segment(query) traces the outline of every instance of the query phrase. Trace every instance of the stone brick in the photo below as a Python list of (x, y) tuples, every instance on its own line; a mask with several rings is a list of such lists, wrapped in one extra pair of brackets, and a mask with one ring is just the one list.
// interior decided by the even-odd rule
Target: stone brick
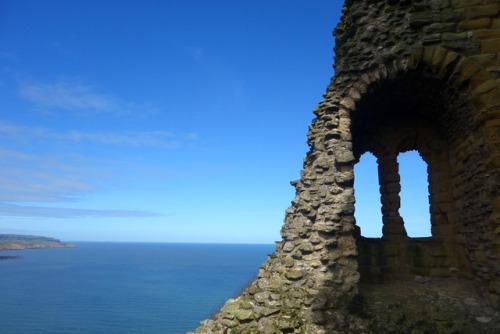
[(453, 64), (453, 69), (449, 77), (449, 82), (453, 82), (459, 75), (461, 75), (463, 68), (470, 63), (466, 58), (462, 58), (457, 56), (457, 62)]
[(500, 38), (500, 30), (496, 29), (478, 29), (480, 30), (476, 30), (472, 31), (472, 38), (479, 39), (496, 39)]
[(423, 45), (436, 44), (440, 42), (441, 42), (441, 38), (442, 34), (440, 33), (436, 33), (432, 34), (429, 34), (423, 37), (422, 39), (422, 43)]
[(436, 33), (451, 32), (455, 32), (456, 30), (457, 24), (452, 22), (450, 23), (434, 23), (428, 26), (424, 27), (423, 31), (424, 31), (425, 34)]
[(456, 60), (459, 59), (458, 54), (453, 52), (448, 52), (445, 57), (442, 63), (441, 69), (439, 70), (438, 74), (439, 78), (444, 76), (452, 70), (454, 66), (453, 66)]
[(476, 64), (472, 62), (468, 62), (464, 67), (460, 69), (459, 74), (455, 81), (455, 84), (459, 85), (465, 81), (468, 80), (481, 70), (481, 67)]
[[(481, 77), (477, 79), (479, 84), (475, 85), (473, 81), (471, 84), (473, 87), (470, 94), (474, 96), (483, 94), (499, 87), (500, 85), (500, 81), (498, 80), (488, 78), (490, 77), (484, 72), (483, 72)], [(483, 77), (485, 77), (487, 78), (482, 78)]]
[(410, 15), (410, 27), (415, 28), (421, 27), (429, 24), (435, 21), (435, 17), (433, 13), (431, 12), (417, 12), (419, 13), (414, 13)]
[(479, 18), (463, 21), (458, 24), (458, 27), (459, 31), (465, 31), (478, 29), (483, 28), (487, 28), (491, 25), (492, 19), (489, 17), (481, 17), (483, 18)]
[(302, 271), (294, 269), (291, 269), (285, 273), (286, 278), (287, 278), (290, 280), (298, 280), (302, 278), (303, 276), (303, 275)]
[(499, 14), (500, 8), (500, 4), (496, 3), (494, 4), (480, 6), (476, 6), (468, 7), (466, 10), (468, 20), (469, 19), (471, 19), (479, 17), (493, 17)]
[(351, 110), (355, 108), (355, 102), (350, 98), (344, 98), (340, 103), (343, 107), (349, 110)]
[(470, 57), (470, 60), (473, 61), (479, 65), (484, 68), (488, 66), (489, 65), (496, 65), (497, 63), (497, 55), (495, 54), (481, 54), (479, 55), (475, 55)]
[(443, 33), (442, 36), (442, 40), (445, 41), (450, 41), (465, 40), (469, 38), (469, 34), (468, 32), (465, 32), (461, 33)]
[(496, 88), (498, 89), (492, 90), (491, 90), (481, 95), (474, 100), (478, 110), (483, 110), (483, 109), (492, 107), (500, 105), (500, 89)]
[(483, 0), (451, 0), (451, 4), (456, 8), (460, 8), (468, 6), (483, 4)]
[(463, 20), (464, 16), (465, 15), (463, 10), (447, 9), (446, 9), (441, 12), (441, 20), (444, 22), (458, 22)]
[(446, 50), (443, 48), (437, 48), (433, 55), (431, 62), (430, 62), (432, 66), (436, 67), (441, 64), (444, 59), (446, 55)]
[[(485, 71), (481, 71), (477, 73), (471, 79), (471, 86), (472, 90), (471, 93), (473, 96), (482, 94), (492, 89), (484, 89), (484, 83), (485, 84), (492, 79), (491, 75), (487, 72)], [(478, 89), (478, 87), (483, 87), (483, 88)]]
[(484, 55), (484, 53), (488, 54), (493, 53), (500, 53), (500, 38), (495, 38), (497, 39), (483, 40), (481, 42), (481, 51)]
[(235, 319), (229, 319), (223, 318), (225, 319), (221, 319), (220, 321), (222, 325), (229, 328), (233, 328), (237, 326), (238, 326), (239, 322)]
[(235, 313), (236, 318), (241, 321), (247, 321), (252, 320), (254, 319), (254, 315), (252, 310), (250, 310), (238, 309)]

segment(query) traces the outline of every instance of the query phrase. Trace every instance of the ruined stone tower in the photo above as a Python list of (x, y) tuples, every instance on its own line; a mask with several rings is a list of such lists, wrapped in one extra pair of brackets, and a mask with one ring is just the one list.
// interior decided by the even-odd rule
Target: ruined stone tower
[[(362, 283), (384, 284), (400, 277), (415, 275), (432, 278), (458, 277), (472, 282), (492, 308), (500, 308), (500, 9), (500, 0), (346, 0), (340, 22), (335, 30), (335, 74), (321, 101), (314, 110), (315, 117), (310, 126), (307, 139), (310, 149), (305, 158), (300, 180), (291, 182), (297, 193), (286, 213), (281, 233), (283, 240), (277, 243), (276, 253), (269, 256), (251, 285), (236, 299), (228, 301), (213, 319), (202, 322), (196, 333), (361, 333), (364, 325), (352, 311)], [(407, 237), (403, 217), (399, 214), (400, 190), (397, 155), (410, 150), (416, 150), (428, 165), (430, 225), (433, 236), (425, 238)], [(364, 152), (371, 152), (377, 159), (380, 186), (382, 238), (364, 238), (354, 218), (355, 189), (353, 168)]]

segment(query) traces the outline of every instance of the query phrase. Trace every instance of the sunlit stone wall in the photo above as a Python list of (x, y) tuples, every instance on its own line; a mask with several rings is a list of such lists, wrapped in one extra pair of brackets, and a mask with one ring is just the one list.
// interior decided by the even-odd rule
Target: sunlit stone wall
[[(493, 307), (500, 308), (500, 152), (500, 79), (500, 1), (496, 0), (349, 0), (345, 2), (341, 21), (335, 29), (335, 74), (321, 101), (314, 110), (315, 117), (310, 125), (307, 138), (310, 149), (305, 158), (300, 180), (291, 182), (297, 193), (287, 211), (276, 251), (259, 270), (258, 276), (238, 298), (229, 300), (213, 318), (202, 322), (196, 333), (331, 333), (338, 329), (348, 333), (363, 330), (363, 321), (350, 316), (348, 308), (361, 280), (384, 282), (397, 275), (414, 274), (445, 277), (456, 276), (473, 280)], [(428, 164), (432, 237), (423, 239), (407, 237), (403, 218), (399, 213), (399, 178), (396, 154), (415, 149)], [(373, 240), (361, 237), (354, 218), (353, 166), (362, 154), (370, 151), (378, 158), (383, 238)]]

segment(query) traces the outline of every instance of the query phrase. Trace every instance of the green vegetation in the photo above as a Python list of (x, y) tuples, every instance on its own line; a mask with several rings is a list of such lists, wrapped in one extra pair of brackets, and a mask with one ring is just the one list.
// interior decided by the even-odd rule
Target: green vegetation
[(74, 247), (74, 245), (62, 243), (60, 240), (54, 238), (37, 236), (26, 235), (4, 234), (0, 234), (0, 250), (15, 250), (19, 249), (42, 248), (55, 248), (70, 247)]

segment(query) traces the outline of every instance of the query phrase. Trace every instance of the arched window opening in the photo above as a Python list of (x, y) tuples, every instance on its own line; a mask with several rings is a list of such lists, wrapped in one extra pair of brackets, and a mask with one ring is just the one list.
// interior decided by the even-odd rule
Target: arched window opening
[(400, 153), (398, 157), (401, 191), (400, 193), (401, 205), (399, 212), (405, 223), (405, 228), (409, 237), (427, 237), (432, 236), (430, 214), (428, 173), (427, 168), (427, 164), (416, 151), (407, 151), (409, 152)]
[(361, 156), (360, 160), (354, 167), (354, 186), (356, 202), (355, 203), (355, 214), (356, 224), (360, 227), (362, 236), (378, 238), (382, 237), (382, 226), (380, 194), (378, 178), (378, 170), (376, 158), (373, 154), (367, 152)]

